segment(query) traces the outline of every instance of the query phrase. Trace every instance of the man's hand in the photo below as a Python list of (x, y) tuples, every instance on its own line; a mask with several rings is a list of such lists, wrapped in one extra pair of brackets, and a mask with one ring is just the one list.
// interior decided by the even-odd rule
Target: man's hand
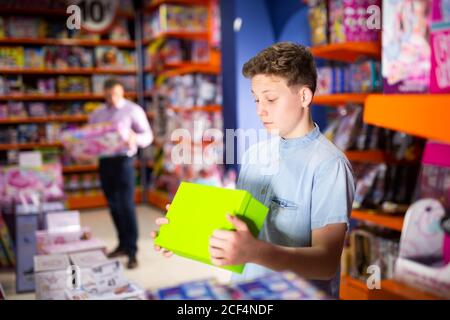
[(136, 134), (134, 131), (130, 129), (128, 143), (128, 147), (133, 150), (134, 149), (137, 147)]
[[(161, 252), (163, 256), (167, 257), (171, 257), (173, 254), (173, 252), (167, 250), (157, 245), (154, 245), (154, 249), (157, 251)], [(168, 219), (166, 218), (159, 218), (155, 221), (158, 226), (164, 225), (169, 223)], [(151, 232), (151, 236), (154, 240), (157, 237), (158, 233), (157, 231), (153, 231)], [(169, 204), (167, 205), (166, 206), (166, 210), (169, 210), (170, 204)]]
[(243, 264), (244, 263), (251, 262), (257, 250), (255, 249), (259, 241), (252, 235), (246, 223), (242, 220), (227, 213), (227, 218), (233, 225), (237, 231), (215, 230), (210, 240), (210, 248), (211, 260), (213, 264), (218, 266)]

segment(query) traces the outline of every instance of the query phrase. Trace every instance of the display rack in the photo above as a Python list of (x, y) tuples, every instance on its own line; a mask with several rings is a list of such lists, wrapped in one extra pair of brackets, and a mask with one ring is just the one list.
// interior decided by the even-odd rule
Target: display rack
[[(221, 73), (220, 62), (220, 51), (216, 50), (209, 44), (209, 61), (205, 63), (201, 63), (189, 61), (185, 61), (174, 63), (158, 63), (158, 65), (146, 66), (144, 69), (144, 73), (153, 75), (155, 79), (159, 79), (154, 83), (159, 83), (165, 79), (186, 74), (197, 73), (218, 75)], [(208, 19), (206, 32), (173, 31), (164, 31), (142, 41), (142, 45), (146, 46), (155, 41), (163, 41), (167, 39), (196, 40), (204, 40), (210, 42), (211, 36), (211, 1), (207, 0), (200, 1), (196, 0), (158, 0), (152, 2), (145, 7), (144, 13), (151, 14), (157, 10), (164, 4), (170, 4), (192, 6), (202, 6), (208, 8)], [(190, 107), (176, 106), (167, 106), (166, 109), (178, 113), (199, 111), (208, 112), (222, 112), (222, 106), (218, 105), (208, 105), (204, 106), (194, 106)], [(166, 192), (150, 189), (146, 195), (149, 203), (163, 210), (169, 201), (169, 196)], [(156, 101), (161, 94), (157, 87), (150, 92), (144, 94), (144, 98), (154, 98)], [(164, 142), (156, 139), (153, 144), (156, 148), (163, 148)], [(151, 163), (147, 163), (147, 166), (153, 168), (153, 160)], [(156, 111), (150, 111), (153, 117), (155, 117)]]
[[(14, 68), (0, 67), (0, 75), (44, 76), (73, 75), (83, 75), (87, 76), (100, 75), (137, 75), (139, 60), (135, 67), (109, 67), (73, 68), (57, 68), (53, 69), (35, 68)], [(123, 49), (136, 49), (136, 40), (105, 40), (46, 38), (0, 38), (0, 46), (15, 46), (32, 47), (49, 45), (54, 46), (71, 46), (90, 47), (105, 46)], [(22, 94), (0, 95), (0, 103), (4, 101), (29, 102), (77, 101), (79, 102), (100, 101), (104, 100), (104, 95), (93, 93), (59, 94), (38, 94), (24, 93)], [(75, 114), (73, 115), (50, 115), (42, 117), (16, 117), (0, 119), (0, 125), (43, 124), (58, 122), (63, 123), (86, 123), (89, 117), (85, 114)], [(82, 209), (104, 207), (108, 204), (99, 189), (87, 193), (68, 197), (67, 204), (70, 209)], [(58, 18), (67, 18), (66, 9), (28, 8), (4, 8), (0, 15), (4, 17), (11, 16), (20, 16)], [(62, 143), (55, 141), (49, 142), (5, 144), (0, 145), (0, 151), (45, 148), (57, 148), (62, 151)], [(65, 165), (63, 169), (63, 175), (98, 172), (98, 165)], [(125, 12), (121, 7), (115, 16), (133, 21), (136, 14), (130, 10)], [(126, 92), (126, 98), (135, 100), (140, 92)], [(140, 186), (136, 193), (136, 199), (139, 203), (142, 198), (142, 190)], [(136, 162), (135, 167), (139, 169), (140, 165)]]

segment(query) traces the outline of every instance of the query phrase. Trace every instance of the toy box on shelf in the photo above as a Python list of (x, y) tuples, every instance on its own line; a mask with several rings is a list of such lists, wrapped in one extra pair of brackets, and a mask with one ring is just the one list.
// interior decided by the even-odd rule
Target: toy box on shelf
[[(420, 0), (406, 1), (383, 1), (383, 30), (382, 34), (383, 40), (382, 65), (383, 83), (383, 91), (386, 93), (422, 93), (429, 91), (429, 77), (431, 65), (431, 49), (427, 35), (429, 32), (429, 1), (418, 1)], [(402, 21), (398, 22), (399, 16)], [(414, 68), (410, 67), (414, 64)]]
[(432, 50), (431, 63), (431, 74), (430, 91), (433, 93), (450, 93), (450, 5), (448, 1), (440, 1), (434, 0), (432, 10), (432, 20), (430, 37), (430, 41)]
[(399, 281), (433, 294), (445, 298), (450, 299), (450, 265), (449, 261), (450, 249), (449, 217), (441, 203), (434, 199), (426, 198), (416, 202), (411, 206), (406, 215), (401, 237), (399, 258), (397, 259), (395, 271), (395, 278)]

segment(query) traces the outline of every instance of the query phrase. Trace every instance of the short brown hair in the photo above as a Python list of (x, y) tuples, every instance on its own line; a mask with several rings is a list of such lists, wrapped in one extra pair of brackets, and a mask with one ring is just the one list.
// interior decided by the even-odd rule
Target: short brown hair
[(313, 56), (309, 50), (304, 46), (289, 42), (279, 42), (263, 50), (244, 64), (242, 71), (243, 75), (247, 78), (251, 78), (259, 74), (279, 76), (287, 80), (288, 86), (297, 85), (302, 85), (306, 86), (314, 93), (316, 89), (317, 81), (317, 72)]
[(117, 85), (122, 86), (120, 87), (124, 88), (124, 86), (122, 82), (116, 78), (110, 78), (106, 79), (103, 86), (104, 90), (107, 90), (112, 88), (116, 86)]

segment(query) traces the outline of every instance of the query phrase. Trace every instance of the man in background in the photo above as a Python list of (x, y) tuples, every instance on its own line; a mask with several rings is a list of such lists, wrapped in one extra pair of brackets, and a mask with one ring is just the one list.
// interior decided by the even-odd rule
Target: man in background
[(128, 149), (126, 153), (112, 157), (104, 157), (99, 159), (99, 169), (101, 185), (107, 200), (110, 211), (118, 236), (118, 245), (115, 250), (108, 254), (109, 259), (121, 256), (128, 256), (127, 268), (132, 269), (138, 266), (136, 255), (137, 251), (138, 229), (134, 199), (135, 183), (134, 158), (139, 147), (144, 148), (150, 145), (153, 140), (153, 135), (146, 114), (140, 106), (131, 101), (124, 98), (124, 85), (116, 79), (107, 79), (104, 84), (105, 105), (93, 112), (89, 118), (89, 124), (108, 122), (117, 124), (123, 128), (129, 129)]

